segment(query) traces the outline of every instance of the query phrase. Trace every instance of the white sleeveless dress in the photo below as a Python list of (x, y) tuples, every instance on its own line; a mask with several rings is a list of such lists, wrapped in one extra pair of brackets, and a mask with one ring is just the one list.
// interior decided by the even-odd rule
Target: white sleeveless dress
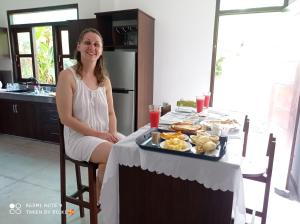
[[(73, 74), (76, 84), (76, 89), (73, 98), (73, 116), (82, 122), (86, 123), (90, 127), (98, 131), (105, 132), (109, 132), (109, 122), (108, 107), (106, 95), (106, 91), (105, 87), (99, 87), (95, 90), (90, 89), (83, 81), (73, 68), (69, 68)], [(97, 137), (91, 136), (85, 136), (64, 125), (64, 127), (65, 151), (68, 156), (74, 159), (82, 161), (89, 161), (92, 153), (98, 145), (107, 141)]]

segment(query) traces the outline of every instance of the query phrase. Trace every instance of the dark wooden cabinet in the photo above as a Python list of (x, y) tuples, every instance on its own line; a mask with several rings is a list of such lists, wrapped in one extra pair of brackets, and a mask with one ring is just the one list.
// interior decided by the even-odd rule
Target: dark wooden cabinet
[(1, 114), (0, 118), (1, 122), (1, 131), (4, 133), (15, 135), (32, 138), (34, 137), (34, 110), (32, 110), (32, 103), (28, 102), (15, 101), (7, 100), (2, 100), (0, 104), (1, 106)]
[(37, 139), (45, 141), (55, 142), (59, 142), (58, 121), (58, 116), (55, 104), (47, 103), (39, 103), (27, 101), (9, 100), (0, 99), (0, 106), (1, 110), (0, 117), (0, 132), (2, 133), (25, 137)]
[(86, 29), (87, 28), (93, 28), (97, 29), (98, 28), (97, 24), (97, 20), (94, 18), (90, 19), (86, 19), (74, 20), (69, 20), (68, 23), (69, 40), (69, 44), (70, 54), (73, 59), (74, 57), (74, 55), (76, 48), (79, 36), (82, 30)]
[(10, 107), (7, 101), (1, 100), (0, 101), (0, 132), (3, 133), (8, 133), (9, 131), (9, 122), (8, 117), (11, 112)]
[(59, 138), (58, 119), (58, 115), (57, 111), (56, 106), (55, 104), (41, 103), (37, 103), (35, 104), (36, 116), (36, 128), (37, 135), (36, 133), (36, 138), (44, 141), (59, 142)]
[[(139, 33), (139, 19), (143, 19), (143, 17), (147, 17), (153, 22), (152, 24), (154, 27), (154, 19), (141, 11), (137, 9), (133, 9), (127, 10), (104, 12), (98, 13), (95, 14), (97, 19), (98, 29), (102, 35), (104, 40), (104, 50), (123, 49), (133, 49), (137, 50), (138, 46), (138, 35), (143, 35)], [(150, 38), (154, 37), (154, 32), (150, 34)], [(150, 27), (145, 27), (146, 30)]]

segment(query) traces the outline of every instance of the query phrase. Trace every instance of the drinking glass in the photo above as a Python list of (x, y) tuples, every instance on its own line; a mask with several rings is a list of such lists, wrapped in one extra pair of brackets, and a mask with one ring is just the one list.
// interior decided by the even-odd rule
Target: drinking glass
[(13, 86), (12, 83), (7, 83), (6, 88), (8, 91), (13, 90)]
[(210, 98), (211, 94), (212, 93), (208, 92), (204, 94), (205, 99), (204, 100), (204, 107), (209, 107)]
[(149, 111), (150, 127), (153, 128), (158, 128), (159, 121), (160, 115), (160, 110), (161, 110), (159, 105), (149, 105)]
[(199, 113), (203, 111), (204, 103), (205, 98), (204, 95), (199, 95), (201, 96), (197, 96), (196, 99), (197, 113)]

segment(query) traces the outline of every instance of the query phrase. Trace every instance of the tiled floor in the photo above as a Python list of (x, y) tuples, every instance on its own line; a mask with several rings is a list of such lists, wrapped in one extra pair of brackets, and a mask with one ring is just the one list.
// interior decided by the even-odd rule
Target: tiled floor
[[(34, 224), (56, 224), (60, 223), (59, 206), (60, 206), (59, 153), (59, 149), (58, 145), (46, 143), (18, 137), (0, 134), (0, 223), (6, 223), (13, 224), (17, 223)], [(272, 187), (269, 207), (268, 224), (297, 223), (300, 219), (300, 203), (286, 199), (275, 194)], [(77, 208), (69, 205), (68, 209), (74, 208), (75, 215), (68, 215), (69, 223), (79, 223), (84, 224), (89, 222), (87, 213), (85, 218), (81, 219)], [(75, 189), (75, 178), (74, 169), (71, 164), (67, 164), (67, 175), (69, 178), (67, 188), (68, 191)], [(253, 188), (257, 194), (259, 187), (255, 186)], [(15, 205), (14, 209), (9, 207)], [(101, 224), (101, 213), (99, 218)], [(85, 177), (83, 181), (87, 182)], [(14, 214), (20, 212), (22, 214)]]
[[(56, 224), (60, 223), (60, 184), (59, 161), (59, 145), (51, 144), (13, 136), (5, 135), (0, 135), (0, 223), (5, 223), (12, 224), (19, 223), (38, 224), (42, 223), (47, 224)], [(77, 206), (71, 206), (67, 204), (67, 210), (74, 209), (74, 215), (67, 215), (68, 223), (80, 223), (82, 224), (89, 223), (89, 212), (86, 210), (85, 218), (81, 219), (79, 216), (79, 211)], [(73, 191), (76, 187), (74, 166), (67, 162), (67, 191)], [(82, 173), (85, 174), (83, 180), (85, 184), (87, 180), (86, 170), (82, 170)], [(20, 211), (22, 214), (15, 214)], [(14, 205), (14, 208), (9, 207)], [(101, 214), (99, 218), (101, 221)]]

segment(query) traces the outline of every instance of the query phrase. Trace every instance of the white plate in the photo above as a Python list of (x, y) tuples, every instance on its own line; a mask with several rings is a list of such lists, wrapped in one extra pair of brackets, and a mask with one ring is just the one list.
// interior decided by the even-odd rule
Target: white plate
[(178, 150), (174, 149), (168, 149), (164, 147), (165, 141), (164, 141), (160, 143), (160, 147), (164, 149), (177, 151), (181, 152), (185, 152), (191, 150), (192, 146), (190, 143), (186, 142), (185, 141), (186, 147), (187, 148)]
[(185, 113), (195, 113), (196, 111), (196, 109), (192, 107), (178, 106), (177, 107), (175, 110), (176, 112)]
[(228, 124), (222, 124), (217, 122), (222, 120), (217, 119), (215, 120), (205, 120), (199, 123), (202, 125), (204, 125), (211, 128), (211, 129), (213, 128), (213, 124), (215, 124), (214, 121), (216, 121), (216, 125), (219, 127), (220, 131), (224, 130), (225, 132), (226, 130), (230, 133), (234, 133), (240, 130), (240, 124), (236, 123)]

